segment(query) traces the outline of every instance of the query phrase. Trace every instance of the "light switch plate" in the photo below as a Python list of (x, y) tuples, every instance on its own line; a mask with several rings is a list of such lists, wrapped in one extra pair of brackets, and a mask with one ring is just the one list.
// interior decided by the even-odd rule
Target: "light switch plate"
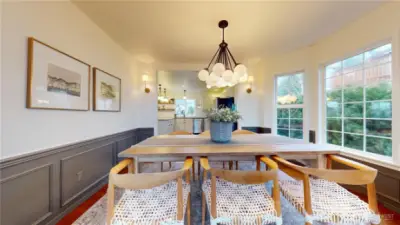
[(84, 171), (79, 171), (77, 174), (77, 180), (80, 181), (82, 180), (83, 172)]

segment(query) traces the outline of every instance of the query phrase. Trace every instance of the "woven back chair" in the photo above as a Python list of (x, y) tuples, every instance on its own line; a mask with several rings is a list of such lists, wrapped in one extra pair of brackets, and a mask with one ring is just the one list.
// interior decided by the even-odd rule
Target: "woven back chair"
[[(133, 159), (125, 159), (111, 169), (109, 176), (109, 181), (107, 195), (108, 199), (107, 212), (107, 224), (148, 224), (161, 225), (165, 224), (172, 225), (184, 225), (184, 216), (185, 208), (187, 211), (187, 224), (190, 224), (190, 176), (189, 169), (191, 168), (193, 161), (191, 158), (186, 158), (182, 169), (176, 171), (159, 173), (123, 174), (117, 174), (122, 170), (127, 167), (129, 172), (133, 172)], [(124, 193), (114, 208), (114, 201), (115, 187), (125, 189)], [(186, 173), (186, 182), (182, 182), (182, 176)]]
[[(251, 131), (245, 130), (236, 130), (231, 134), (236, 135), (240, 135), (244, 134), (247, 135), (251, 135), (258, 134)], [(232, 170), (233, 168), (233, 163), (235, 163), (236, 170), (240, 169), (239, 168), (239, 162), (237, 161), (229, 161), (229, 169)], [(225, 161), (223, 164), (223, 168), (225, 168)]]
[(168, 134), (169, 135), (191, 135), (192, 133), (186, 131), (180, 130), (176, 131), (174, 131)]
[[(279, 164), (279, 169), (286, 173), (294, 179), (282, 179), (279, 181), (282, 193), (291, 204), (299, 210), (305, 217), (305, 221), (307, 225), (311, 224), (315, 221), (332, 224), (380, 224), (380, 218), (377, 206), (376, 192), (374, 181), (377, 174), (377, 170), (354, 161), (333, 155), (327, 155), (327, 169), (320, 169), (303, 167), (291, 163), (277, 156), (271, 157)], [(355, 185), (367, 185), (368, 195), (368, 204), (363, 201), (338, 184)], [(339, 163), (352, 168), (345, 170), (331, 170), (332, 161)]]
[[(192, 135), (192, 133), (186, 131), (180, 130), (176, 131), (174, 131), (170, 133), (167, 134), (170, 135), (172, 136), (175, 135)], [(161, 162), (161, 171), (165, 170), (164, 169), (164, 162)], [(168, 162), (169, 164), (169, 169), (173, 168), (172, 167), (172, 162)]]
[[(272, 170), (268, 171), (235, 171), (211, 168), (207, 158), (201, 157), (200, 162), (204, 170), (204, 176), (202, 188), (203, 192), (202, 211), (202, 224), (204, 225), (205, 221), (205, 208), (206, 202), (210, 213), (210, 222), (212, 225), (216, 224), (235, 225), (262, 225), (271, 223), (282, 224), (279, 186), (277, 174), (278, 168), (276, 163), (267, 157), (258, 157), (260, 161), (265, 163)], [(268, 180), (273, 180), (273, 198), (268, 193), (265, 184)], [(206, 178), (209, 171), (211, 179)]]
[(231, 134), (235, 135), (244, 134), (258, 134), (256, 133), (251, 131), (245, 130), (236, 130)]

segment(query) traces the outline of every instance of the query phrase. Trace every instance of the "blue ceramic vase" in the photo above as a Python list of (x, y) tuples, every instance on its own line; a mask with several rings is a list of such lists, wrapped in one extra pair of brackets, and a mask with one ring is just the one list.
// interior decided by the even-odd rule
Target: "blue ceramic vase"
[(213, 142), (220, 143), (226, 143), (230, 141), (232, 137), (232, 133), (233, 123), (221, 122), (211, 122), (210, 127), (211, 139)]

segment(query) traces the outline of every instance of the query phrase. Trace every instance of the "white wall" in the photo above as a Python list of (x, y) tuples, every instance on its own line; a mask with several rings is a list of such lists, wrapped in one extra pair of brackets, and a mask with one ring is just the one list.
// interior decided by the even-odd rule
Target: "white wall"
[[(2, 47), (1, 51), (2, 59), (2, 95), (2, 151), (0, 157), (5, 158), (75, 142), (119, 132), (137, 127), (152, 127), (156, 125), (156, 93), (154, 85), (154, 69), (151, 65), (137, 61), (110, 38), (85, 15), (79, 9), (69, 2), (4, 2), (3, 6), (2, 29)], [(117, 76), (122, 79), (122, 112), (112, 113), (87, 111), (83, 112), (51, 110), (25, 109), (27, 58), (27, 39), (30, 35), (75, 57)], [(144, 93), (144, 87), (141, 77), (144, 72), (149, 74), (153, 80), (150, 84), (152, 91), (149, 95)]]
[[(321, 137), (322, 129), (322, 118), (320, 118), (320, 105), (321, 101), (320, 78), (319, 71), (325, 65), (333, 62), (356, 54), (386, 41), (392, 41), (393, 47), (393, 62), (394, 66), (393, 75), (393, 115), (400, 115), (400, 75), (400, 13), (400, 3), (386, 3), (377, 9), (367, 14), (313, 45), (292, 52), (269, 58), (263, 60), (263, 66), (262, 73), (264, 76), (264, 95), (261, 100), (265, 103), (263, 112), (264, 116), (264, 126), (269, 127), (276, 127), (276, 112), (274, 104), (274, 79), (277, 74), (288, 73), (303, 70), (305, 71), (305, 108), (306, 106), (304, 126), (305, 130), (313, 129), (317, 131), (317, 137)], [(400, 118), (395, 116), (393, 122), (394, 162), (399, 164), (400, 142)]]
[(248, 94), (246, 90), (251, 86), (248, 82), (240, 83), (235, 86), (235, 102), (238, 110), (242, 116), (242, 120), (239, 121), (239, 127), (250, 126), (262, 126), (263, 105), (263, 101), (261, 101), (264, 93), (263, 83), (263, 79), (262, 66), (260, 60), (247, 60), (244, 64), (247, 68), (248, 76), (253, 76), (254, 80), (252, 86), (252, 92)]
[(3, 15), (2, 11), (3, 5), (3, 1), (0, 1), (0, 157), (2, 154), (2, 106), (2, 85), (2, 59), (1, 55), (2, 57), (1, 51), (2, 53), (2, 19)]

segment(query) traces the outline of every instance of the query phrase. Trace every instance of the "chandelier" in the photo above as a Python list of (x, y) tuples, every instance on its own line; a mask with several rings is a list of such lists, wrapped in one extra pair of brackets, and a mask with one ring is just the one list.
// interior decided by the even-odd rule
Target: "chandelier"
[[(207, 67), (198, 73), (198, 77), (201, 81), (205, 81), (208, 88), (216, 87), (220, 88), (225, 87), (231, 87), (235, 85), (240, 82), (245, 82), (248, 77), (247, 72), (247, 68), (243, 64), (237, 63), (235, 59), (229, 49), (227, 44), (224, 39), (224, 31), (227, 26), (228, 28), (228, 21), (222, 20), (217, 24), (222, 30), (222, 41), (219, 45), (219, 47)], [(212, 70), (209, 69), (212, 68)]]

